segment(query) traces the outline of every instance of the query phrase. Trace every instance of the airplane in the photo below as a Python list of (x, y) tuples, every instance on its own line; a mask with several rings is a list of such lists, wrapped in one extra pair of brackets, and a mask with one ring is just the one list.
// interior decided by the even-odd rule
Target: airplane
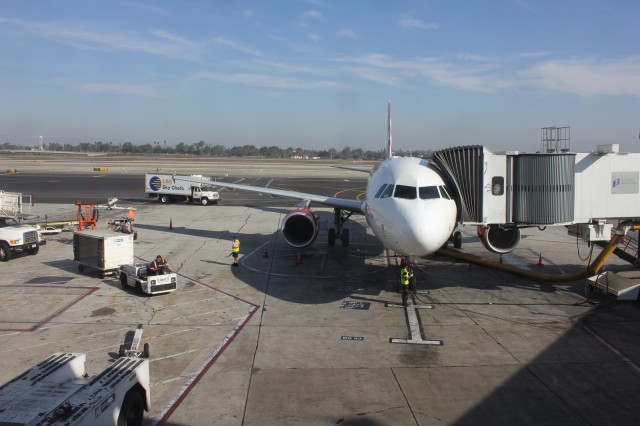
[(328, 230), (328, 244), (334, 246), (336, 239), (340, 239), (343, 246), (349, 245), (349, 230), (343, 225), (352, 214), (362, 214), (376, 236), (384, 246), (407, 258), (428, 256), (443, 246), (453, 234), (457, 224), (457, 204), (447, 189), (440, 170), (434, 163), (422, 158), (393, 156), (392, 147), (391, 106), (389, 101), (388, 108), (388, 126), (386, 158), (372, 168), (363, 201), (323, 196), (299, 192), (221, 182), (214, 183), (221, 187), (287, 197), (302, 200), (298, 207), (286, 215), (281, 232), (286, 243), (295, 248), (302, 249), (312, 244), (318, 235), (320, 224), (318, 216), (310, 209), (310, 202), (318, 203), (334, 208), (334, 227)]

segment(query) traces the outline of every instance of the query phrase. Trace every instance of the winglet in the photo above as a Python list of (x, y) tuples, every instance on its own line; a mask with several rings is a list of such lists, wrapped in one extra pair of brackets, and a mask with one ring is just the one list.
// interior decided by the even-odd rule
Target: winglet
[(389, 100), (388, 103), (388, 137), (386, 153), (386, 159), (390, 159), (393, 155), (392, 150), (392, 136), (391, 115), (391, 105)]

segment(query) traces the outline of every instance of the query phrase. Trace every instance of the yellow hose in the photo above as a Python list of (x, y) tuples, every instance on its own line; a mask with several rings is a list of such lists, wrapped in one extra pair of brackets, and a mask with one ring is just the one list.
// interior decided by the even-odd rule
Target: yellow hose
[[(439, 249), (436, 253), (445, 256), (493, 268), (538, 281), (543, 281), (555, 283), (560, 283), (573, 281), (597, 274), (623, 238), (625, 236), (617, 234), (613, 236), (608, 244), (591, 264), (583, 271), (571, 274), (557, 275), (550, 275), (522, 269), (509, 265), (481, 258), (474, 255), (446, 249)], [(630, 228), (636, 230), (640, 230), (640, 224), (636, 223)]]

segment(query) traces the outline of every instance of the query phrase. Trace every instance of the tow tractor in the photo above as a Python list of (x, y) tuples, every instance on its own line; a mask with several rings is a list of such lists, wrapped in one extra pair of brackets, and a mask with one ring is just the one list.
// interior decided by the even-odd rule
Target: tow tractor
[(22, 374), (0, 387), (0, 425), (41, 425), (98, 426), (117, 425), (138, 426), (142, 425), (144, 412), (150, 409), (150, 390), (149, 361), (143, 357), (150, 352), (146, 343), (143, 352), (137, 352), (142, 333), (142, 324), (138, 326), (126, 349), (120, 348), (121, 357), (114, 361), (106, 370), (90, 378), (85, 371), (86, 354), (62, 352), (55, 353)]
[(119, 272), (119, 276), (121, 284), (124, 289), (131, 287), (135, 288), (140, 294), (159, 294), (172, 292), (177, 289), (177, 274), (169, 272), (162, 275), (149, 275), (149, 270), (150, 262), (137, 262), (132, 264), (122, 265)]

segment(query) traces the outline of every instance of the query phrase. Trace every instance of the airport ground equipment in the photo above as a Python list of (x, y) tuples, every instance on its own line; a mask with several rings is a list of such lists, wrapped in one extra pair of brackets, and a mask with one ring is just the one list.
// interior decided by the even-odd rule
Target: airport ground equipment
[(22, 193), (15, 193), (7, 192), (0, 190), (0, 214), (11, 216), (16, 216), (22, 212)]
[(42, 239), (40, 234), (36, 228), (31, 226), (20, 226), (19, 222), (14, 217), (7, 215), (0, 215), (0, 261), (10, 261), (15, 253), (26, 252), (31, 255), (37, 254), (41, 245), (46, 244), (46, 241)]
[(612, 234), (612, 221), (640, 219), (640, 153), (620, 153), (618, 144), (598, 145), (593, 153), (574, 153), (564, 150), (540, 153), (522, 153), (517, 151), (493, 153), (483, 146), (456, 147), (435, 152), (432, 159), (442, 172), (457, 202), (457, 219), (459, 224), (477, 226), (479, 236), (486, 248), (498, 254), (508, 253), (517, 247), (520, 240), (520, 227), (567, 226), (569, 233), (591, 241), (610, 241)]
[(166, 273), (162, 275), (149, 275), (149, 270), (150, 262), (135, 262), (137, 263), (122, 265), (119, 272), (119, 277), (121, 284), (124, 289), (131, 287), (136, 289), (139, 293), (150, 294), (159, 294), (172, 292), (177, 289), (177, 273)]
[(132, 264), (134, 260), (133, 235), (129, 234), (116, 233), (111, 231), (101, 230), (86, 230), (84, 231), (75, 231), (73, 238), (73, 251), (74, 259), (78, 264), (78, 270), (82, 273), (88, 267), (99, 270), (103, 278), (109, 274), (117, 275), (121, 265)]
[(220, 198), (219, 193), (214, 190), (214, 182), (207, 178), (200, 175), (182, 176), (173, 174), (160, 174), (146, 173), (145, 178), (145, 193), (150, 197), (156, 198), (163, 203), (182, 201), (202, 204), (204, 206), (211, 204), (216, 204)]
[[(126, 350), (126, 355), (117, 359), (113, 364), (96, 376), (89, 377), (85, 371), (86, 353), (55, 353), (34, 367), (0, 387), (0, 425), (45, 425), (94, 426), (131, 425), (140, 426), (143, 421), (144, 410), (149, 411), (150, 405), (149, 361), (139, 357), (140, 353), (135, 350)], [(139, 325), (140, 335), (142, 330)]]
[(587, 279), (587, 280), (592, 292), (596, 289), (615, 296), (617, 300), (637, 301), (640, 300), (640, 278), (632, 279), (611, 271), (607, 271), (600, 274), (592, 276)]

